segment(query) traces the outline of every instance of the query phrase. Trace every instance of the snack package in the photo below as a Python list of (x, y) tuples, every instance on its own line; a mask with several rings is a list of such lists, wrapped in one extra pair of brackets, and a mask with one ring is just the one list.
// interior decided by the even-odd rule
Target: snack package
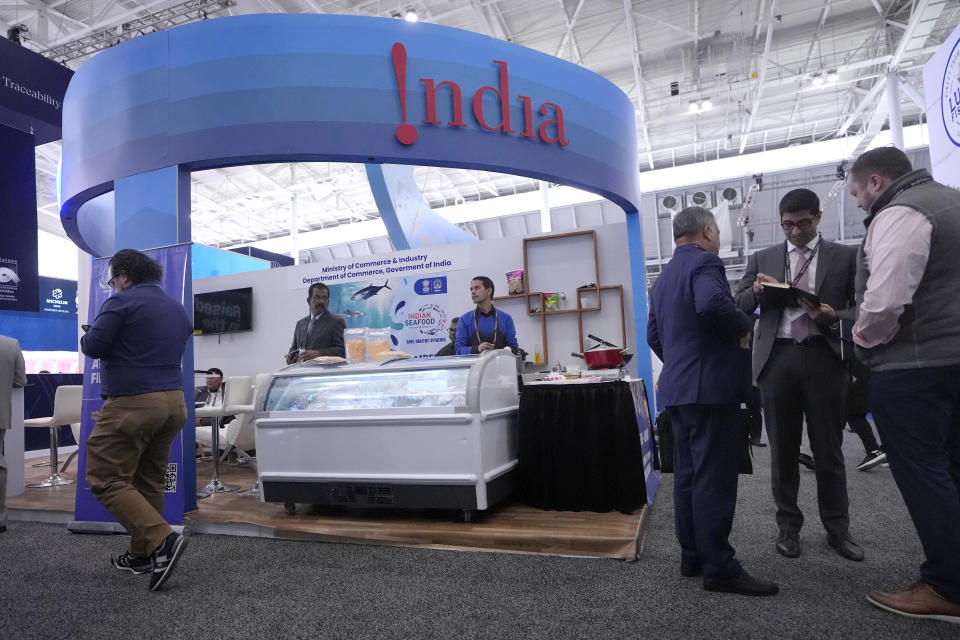
[(546, 292), (542, 294), (543, 298), (544, 311), (554, 311), (559, 309), (559, 295), (557, 292), (547, 293)]
[(524, 269), (507, 272), (506, 275), (509, 295), (520, 295), (524, 293), (524, 282), (523, 284)]
[(355, 362), (362, 362), (365, 360), (367, 328), (363, 327), (359, 328), (348, 328), (344, 330), (344, 338), (347, 361), (352, 363)]
[(390, 328), (371, 329), (367, 330), (365, 341), (367, 359), (372, 360), (380, 360), (385, 359), (385, 356), (381, 356), (382, 352), (390, 352)]

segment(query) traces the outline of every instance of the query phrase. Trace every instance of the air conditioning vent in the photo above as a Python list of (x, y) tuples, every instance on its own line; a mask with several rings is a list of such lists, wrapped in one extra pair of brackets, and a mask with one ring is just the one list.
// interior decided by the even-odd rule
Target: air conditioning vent
[(714, 206), (713, 193), (705, 191), (697, 191), (687, 196), (689, 203), (693, 206), (708, 208), (712, 208)]
[(742, 189), (737, 186), (727, 186), (717, 190), (718, 202), (726, 201), (731, 206), (742, 205)]
[(658, 195), (657, 201), (658, 205), (657, 210), (658, 218), (662, 219), (670, 217), (683, 209), (683, 201), (682, 196), (673, 194)]

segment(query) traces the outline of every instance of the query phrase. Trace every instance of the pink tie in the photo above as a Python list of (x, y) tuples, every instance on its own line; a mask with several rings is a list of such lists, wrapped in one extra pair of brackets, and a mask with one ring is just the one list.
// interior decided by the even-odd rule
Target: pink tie
[[(810, 334), (810, 323), (812, 319), (805, 312), (791, 321), (791, 337), (798, 342), (805, 340)], [(806, 268), (793, 285), (805, 291), (810, 291), (809, 280), (809, 268)], [(805, 263), (809, 249), (805, 246), (796, 248), (798, 257), (797, 266), (798, 270), (802, 269)]]

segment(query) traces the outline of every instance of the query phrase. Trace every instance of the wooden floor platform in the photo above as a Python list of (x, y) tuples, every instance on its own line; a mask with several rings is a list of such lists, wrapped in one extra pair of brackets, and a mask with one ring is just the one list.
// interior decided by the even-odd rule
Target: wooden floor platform
[[(227, 492), (213, 495), (198, 501), (198, 509), (185, 515), (185, 526), (191, 532), (364, 544), (372, 544), (481, 551), (633, 559), (639, 556), (648, 513), (647, 507), (632, 514), (558, 511), (546, 511), (509, 501), (479, 514), (469, 523), (462, 522), (460, 511), (366, 510), (299, 505), (295, 515), (287, 515), (282, 503), (263, 503), (256, 497)], [(27, 488), (22, 495), (9, 497), (7, 501), (11, 519), (66, 523), (73, 519), (75, 484), (50, 488)], [(223, 482), (242, 486), (242, 490), (254, 485), (255, 471), (248, 465), (222, 464), (220, 470)], [(45, 479), (48, 468), (33, 468), (29, 459), (24, 467), (27, 484)], [(211, 474), (211, 462), (200, 462), (197, 467), (197, 485), (205, 485)], [(63, 476), (76, 478), (76, 467), (74, 462)]]

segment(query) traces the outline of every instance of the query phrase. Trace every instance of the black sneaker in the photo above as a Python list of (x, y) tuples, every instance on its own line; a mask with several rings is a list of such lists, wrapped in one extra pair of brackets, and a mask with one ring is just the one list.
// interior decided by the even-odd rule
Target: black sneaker
[(187, 540), (183, 535), (173, 532), (166, 538), (161, 546), (152, 555), (153, 566), (149, 589), (153, 591), (158, 591), (169, 578), (187, 544)]
[(127, 552), (125, 552), (116, 558), (111, 555), (111, 563), (117, 569), (123, 571), (128, 571), (136, 575), (146, 574), (151, 572), (153, 565), (152, 558), (135, 556)]
[(868, 471), (873, 468), (886, 462), (887, 461), (887, 457), (886, 453), (879, 449), (868, 453), (861, 463), (856, 467), (860, 471)]

